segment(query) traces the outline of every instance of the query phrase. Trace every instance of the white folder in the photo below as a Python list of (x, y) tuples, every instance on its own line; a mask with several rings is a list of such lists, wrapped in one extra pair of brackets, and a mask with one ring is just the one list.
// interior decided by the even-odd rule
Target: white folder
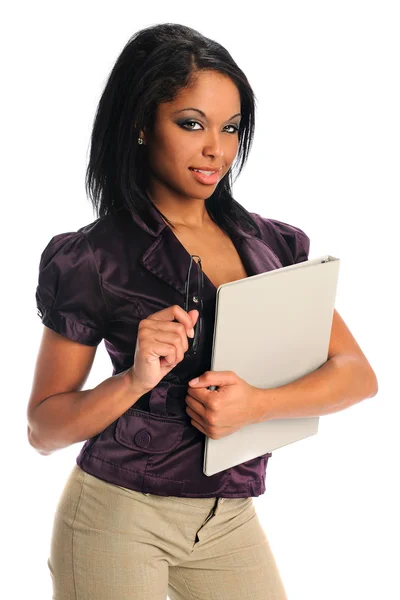
[[(340, 259), (328, 255), (270, 271), (219, 286), (217, 292), (211, 370), (220, 371), (231, 370), (251, 385), (264, 389), (283, 386), (317, 369), (327, 361), (337, 287)], [(273, 419), (247, 425), (231, 434), (216, 440), (206, 436), (203, 469), (204, 474), (209, 476), (315, 434), (318, 430), (319, 417)]]

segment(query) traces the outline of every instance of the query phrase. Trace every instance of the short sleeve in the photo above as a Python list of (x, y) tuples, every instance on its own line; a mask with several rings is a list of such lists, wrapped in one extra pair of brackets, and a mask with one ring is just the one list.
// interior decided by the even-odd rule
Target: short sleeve
[(308, 260), (310, 247), (310, 239), (306, 233), (300, 228), (296, 226), (275, 219), (263, 217), (256, 213), (251, 213), (261, 227), (264, 241), (270, 246), (281, 260), (282, 264), (286, 266), (291, 264), (303, 262)]
[(86, 235), (80, 232), (70, 232), (59, 234), (53, 237), (43, 251), (40, 258), (38, 282), (36, 290), (36, 302), (39, 316), (43, 324), (58, 333), (74, 341), (91, 346), (97, 346), (105, 336), (108, 319), (108, 312), (103, 296), (101, 281), (94, 254), (87, 239)]
[(270, 219), (277, 229), (280, 234), (284, 239), (290, 250), (293, 259), (293, 263), (299, 263), (308, 260), (310, 247), (310, 239), (304, 231), (298, 227), (284, 222), (273, 219)]

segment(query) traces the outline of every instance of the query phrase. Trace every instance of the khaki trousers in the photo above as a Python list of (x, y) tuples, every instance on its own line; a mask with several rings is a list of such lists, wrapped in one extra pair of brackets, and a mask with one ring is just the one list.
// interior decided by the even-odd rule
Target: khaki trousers
[(166, 600), (167, 596), (172, 600), (288, 600), (285, 592), (275, 560), (255, 510), (252, 498), (188, 498), (147, 494), (111, 484), (88, 474), (75, 464), (66, 482), (55, 512), (50, 554), (47, 562), (53, 585), (53, 600)]

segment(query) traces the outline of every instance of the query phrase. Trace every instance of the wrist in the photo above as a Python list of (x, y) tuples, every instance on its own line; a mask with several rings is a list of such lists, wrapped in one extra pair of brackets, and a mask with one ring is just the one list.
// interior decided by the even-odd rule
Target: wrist
[(128, 394), (131, 395), (137, 399), (139, 398), (149, 391), (149, 388), (144, 387), (136, 378), (133, 372), (132, 366), (125, 371), (119, 374), (119, 375), (124, 381), (126, 388)]
[(254, 410), (253, 415), (253, 422), (257, 423), (272, 419), (272, 407), (274, 395), (273, 393), (273, 389), (267, 388), (258, 388), (256, 387), (254, 392), (253, 401)]

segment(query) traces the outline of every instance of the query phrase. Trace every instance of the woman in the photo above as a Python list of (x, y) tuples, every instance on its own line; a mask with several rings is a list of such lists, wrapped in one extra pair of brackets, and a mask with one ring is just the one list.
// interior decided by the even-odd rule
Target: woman
[[(254, 388), (232, 372), (210, 372), (216, 291), (219, 285), (308, 259), (309, 239), (300, 228), (247, 211), (231, 197), (232, 169), (241, 171), (247, 159), (254, 133), (254, 95), (246, 78), (224, 47), (183, 25), (165, 24), (141, 30), (130, 39), (115, 63), (100, 101), (94, 125), (86, 184), (98, 218), (77, 231), (57, 234), (46, 246), (41, 255), (36, 300), (44, 328), (28, 410), (28, 441), (42, 455), (85, 440), (56, 509), (49, 561), (55, 599), (139, 600), (184, 599), (285, 599), (285, 590), (274, 558), (251, 499), (265, 492), (265, 471), (270, 453), (208, 477), (202, 471), (205, 434), (217, 439), (253, 422), (268, 418), (316, 415), (339, 409), (377, 393), (376, 376), (342, 319), (334, 312), (328, 363), (304, 379), (274, 391)], [(98, 345), (103, 338), (113, 364), (113, 375), (94, 388), (82, 391)]]

